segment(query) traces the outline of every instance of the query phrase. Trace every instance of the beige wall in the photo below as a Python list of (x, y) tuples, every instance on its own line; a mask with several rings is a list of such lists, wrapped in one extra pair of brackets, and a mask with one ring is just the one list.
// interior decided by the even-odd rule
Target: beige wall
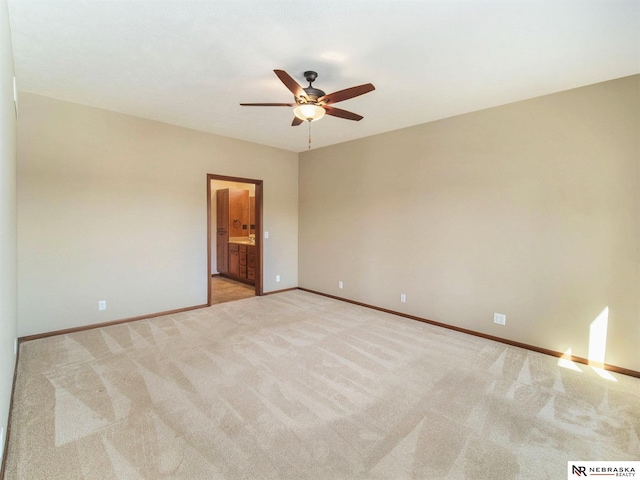
[(0, 0), (0, 427), (3, 431), (0, 452), (3, 452), (15, 362), (14, 343), (17, 333), (17, 251), (16, 204), (16, 115), (13, 88), (13, 58), (6, 0)]
[[(265, 228), (271, 235), (264, 243), (264, 292), (299, 286), (550, 349), (589, 357), (589, 326), (605, 307), (610, 307), (605, 362), (640, 371), (637, 347), (640, 342), (640, 259), (640, 176), (638, 134), (640, 130), (640, 77), (634, 76), (307, 152), (297, 154), (29, 94), (21, 95), (19, 127), (19, 335), (27, 335), (206, 303), (206, 173), (264, 180)], [(493, 325), (493, 312), (507, 314), (507, 326)], [(107, 312), (97, 312), (97, 300), (108, 300)], [(407, 294), (407, 304), (399, 303), (400, 292)]]
[[(638, 126), (640, 122), (640, 76), (635, 76), (473, 113), (300, 154), (299, 286), (556, 351), (572, 350), (573, 354), (588, 358), (590, 323), (609, 306), (605, 362), (640, 371), (640, 278), (640, 193)], [(493, 324), (493, 312), (506, 314), (506, 326)], [(400, 293), (407, 294), (407, 303), (400, 303)], [(338, 289), (338, 281), (344, 281), (344, 289)]]
[[(18, 129), (18, 187), (19, 335), (23, 336), (203, 304), (207, 303), (207, 173), (264, 180), (264, 228), (272, 234), (264, 243), (264, 292), (297, 286), (297, 252), (298, 206), (297, 202), (298, 158), (294, 153), (26, 93), (21, 95)], [(107, 311), (98, 312), (98, 300), (107, 300)], [(282, 282), (275, 284), (275, 274), (281, 274)]]

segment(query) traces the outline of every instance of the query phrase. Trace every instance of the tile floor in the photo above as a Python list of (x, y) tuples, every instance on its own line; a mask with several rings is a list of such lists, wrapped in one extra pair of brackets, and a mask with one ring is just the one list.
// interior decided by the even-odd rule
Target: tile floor
[(255, 287), (250, 285), (217, 275), (211, 277), (211, 304), (217, 304), (242, 299), (251, 297), (255, 295)]

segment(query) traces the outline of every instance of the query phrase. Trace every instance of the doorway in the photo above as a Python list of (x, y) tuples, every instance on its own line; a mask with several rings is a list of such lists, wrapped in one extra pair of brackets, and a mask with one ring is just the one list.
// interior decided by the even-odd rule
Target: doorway
[[(263, 234), (263, 181), (259, 180), (213, 174), (207, 174), (207, 279), (208, 305), (255, 295), (259, 296), (263, 295), (263, 246), (262, 242)], [(246, 235), (247, 241), (250, 245), (251, 252), (255, 252), (255, 259), (252, 258), (254, 271), (253, 285), (250, 281), (228, 275), (226, 266), (218, 267), (216, 257), (220, 258), (220, 253), (217, 249), (218, 243), (216, 196), (217, 191), (222, 189), (237, 190), (249, 190), (252, 198), (249, 204), (252, 210), (250, 214), (251, 221), (247, 223)]]

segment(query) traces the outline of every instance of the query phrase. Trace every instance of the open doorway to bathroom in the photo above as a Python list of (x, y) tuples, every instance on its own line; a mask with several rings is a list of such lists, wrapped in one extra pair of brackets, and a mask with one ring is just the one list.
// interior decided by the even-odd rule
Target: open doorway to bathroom
[(208, 253), (207, 257), (208, 303), (210, 305), (263, 294), (263, 280), (262, 276), (263, 264), (262, 237), (263, 185), (261, 180), (250, 179), (212, 174), (207, 174), (207, 211)]

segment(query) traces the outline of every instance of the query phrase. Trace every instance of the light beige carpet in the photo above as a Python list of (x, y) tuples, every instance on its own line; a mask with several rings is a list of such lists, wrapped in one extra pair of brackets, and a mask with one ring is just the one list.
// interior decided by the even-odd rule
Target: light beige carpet
[(640, 458), (640, 379), (613, 374), (614, 381), (603, 379), (587, 366), (579, 365), (580, 372), (558, 366), (558, 359), (299, 291), (292, 291), (270, 296), (256, 297), (180, 314), (28, 342), (21, 345), (6, 472), (6, 479), (152, 479), (564, 479), (567, 460), (636, 460)]

